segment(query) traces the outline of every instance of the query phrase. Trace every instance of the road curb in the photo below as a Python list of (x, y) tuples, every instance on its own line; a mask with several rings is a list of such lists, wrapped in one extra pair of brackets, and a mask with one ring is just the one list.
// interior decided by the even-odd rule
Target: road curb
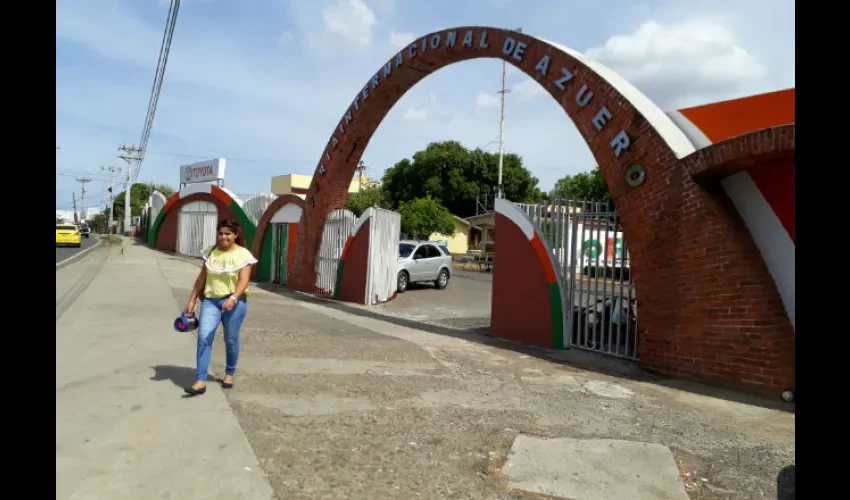
[(56, 271), (63, 267), (69, 264), (85, 255), (89, 252), (97, 248), (103, 244), (103, 240), (102, 239), (94, 245), (86, 249), (81, 251), (74, 255), (57, 263), (56, 264)]

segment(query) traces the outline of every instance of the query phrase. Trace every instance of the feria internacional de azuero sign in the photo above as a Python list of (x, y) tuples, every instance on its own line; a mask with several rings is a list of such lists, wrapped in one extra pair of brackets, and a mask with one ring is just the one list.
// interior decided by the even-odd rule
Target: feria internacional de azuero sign
[[(431, 34), (419, 39), (400, 51), (375, 74), (370, 79), (355, 98), (338, 125), (337, 132), (331, 138), (317, 169), (318, 173), (324, 177), (327, 169), (323, 161), (330, 161), (332, 153), (336, 151), (347, 129), (354, 119), (354, 114), (370, 97), (370, 91), (378, 88), (382, 81), (390, 81), (394, 68), (398, 68), (407, 61), (413, 62), (417, 56), (427, 51), (435, 51), (458, 48), (462, 50), (490, 50), (487, 31), (481, 31), (476, 35), (472, 29), (467, 29), (460, 33), (456, 29)], [(561, 92), (573, 94), (576, 104), (580, 109), (591, 105), (595, 93), (586, 84), (579, 85), (574, 79), (574, 74), (568, 67), (550, 68), (551, 59), (549, 55), (543, 55), (534, 67), (534, 72), (538, 75), (540, 84), (545, 86), (552, 85)], [(502, 44), (501, 55), (510, 62), (523, 63), (529, 46), (527, 42), (518, 40), (508, 35)], [(602, 131), (613, 117), (612, 112), (603, 103), (592, 117), (592, 124), (597, 133)], [(610, 142), (610, 146), (617, 159), (630, 146), (630, 139), (626, 131), (621, 129)]]

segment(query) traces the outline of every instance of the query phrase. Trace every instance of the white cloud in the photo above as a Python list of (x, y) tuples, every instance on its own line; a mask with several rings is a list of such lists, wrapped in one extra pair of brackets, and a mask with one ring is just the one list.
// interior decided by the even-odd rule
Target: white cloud
[(338, 0), (332, 5), (322, 8), (322, 17), (325, 29), (330, 33), (351, 44), (361, 47), (367, 47), (372, 43), (373, 30), (377, 22), (376, 18), (372, 10), (361, 0)]
[(428, 104), (424, 106), (410, 106), (405, 109), (404, 120), (408, 122), (412, 122), (439, 121), (444, 122), (452, 119), (452, 113), (439, 107), (436, 93), (432, 91), (428, 95)]
[(543, 96), (547, 96), (547, 91), (536, 81), (526, 77), (526, 79), (514, 86), (511, 90), (511, 94), (515, 95), (520, 102), (528, 102)]
[(495, 95), (491, 93), (482, 93), (477, 94), (475, 102), (475, 106), (477, 110), (481, 110), (493, 108), (498, 107), (500, 103), (500, 99)]
[(766, 67), (739, 44), (734, 35), (723, 26), (714, 22), (702, 20), (693, 20), (670, 25), (662, 25), (654, 21), (648, 21), (639, 26), (634, 33), (613, 36), (600, 46), (587, 50), (586, 55), (608, 66), (645, 93), (663, 108), (674, 108), (718, 100), (751, 92), (763, 85), (768, 74)]
[(404, 119), (409, 122), (420, 122), (424, 121), (428, 119), (430, 115), (428, 108), (408, 107), (405, 112)]
[(409, 32), (397, 32), (391, 29), (389, 37), (391, 45), (398, 50), (400, 50), (408, 46), (417, 38), (416, 34)]

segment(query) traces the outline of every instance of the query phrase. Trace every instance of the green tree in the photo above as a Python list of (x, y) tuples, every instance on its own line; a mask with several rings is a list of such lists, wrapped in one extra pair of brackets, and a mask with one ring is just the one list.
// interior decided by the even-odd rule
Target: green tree
[[(151, 185), (140, 183), (138, 184), (133, 184), (130, 201), (131, 205), (131, 216), (140, 216), (143, 207), (147, 202), (151, 194)], [(119, 220), (124, 218), (125, 192), (120, 192), (115, 198), (113, 203), (114, 219)], [(153, 189), (162, 193), (167, 198), (174, 194), (175, 190), (169, 186), (164, 184), (153, 185)]]
[(424, 197), (400, 203), (398, 210), (401, 216), (401, 231), (414, 239), (428, 239), (433, 232), (451, 236), (455, 235), (455, 218), (448, 209), (440, 204), (436, 199), (429, 197)]
[(358, 192), (350, 194), (345, 204), (345, 208), (352, 212), (358, 217), (370, 207), (375, 207), (387, 209), (392, 209), (392, 204), (386, 197), (382, 188), (379, 184), (368, 184)]
[[(476, 214), (476, 201), (492, 200), (498, 180), (498, 155), (478, 149), (468, 150), (457, 141), (433, 142), (424, 150), (416, 152), (411, 159), (403, 159), (387, 170), (383, 178), (382, 188), (388, 200), (394, 205), (429, 196), (436, 200), (453, 214), (461, 217)], [(539, 181), (523, 165), (521, 157), (515, 154), (505, 154), (503, 160), (503, 182), (506, 198), (512, 201), (525, 203), (538, 201), (545, 194), (537, 188)]]
[(608, 201), (613, 209), (613, 201), (609, 192), (607, 183), (598, 166), (591, 171), (572, 175), (568, 175), (557, 181), (550, 197), (556, 199), (565, 199), (583, 201)]

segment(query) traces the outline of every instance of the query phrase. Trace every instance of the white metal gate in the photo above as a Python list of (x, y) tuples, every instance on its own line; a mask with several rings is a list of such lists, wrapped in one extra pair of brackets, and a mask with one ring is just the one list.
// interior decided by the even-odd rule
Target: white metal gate
[(204, 201), (195, 201), (186, 204), (181, 207), (178, 219), (178, 233), (176, 249), (178, 254), (195, 257), (199, 257), (205, 249), (216, 244), (216, 229), (218, 218), (218, 211), (215, 203)]
[(352, 212), (344, 209), (333, 210), (326, 218), (320, 247), (316, 261), (316, 272), (315, 293), (332, 296), (335, 290), (338, 266), (346, 242), (354, 229), (356, 218)]
[(539, 205), (517, 204), (528, 216), (552, 249), (562, 279), (562, 296), (565, 315), (565, 344), (577, 348), (595, 351), (617, 357), (637, 359), (638, 329), (635, 283), (631, 278), (630, 259), (618, 214), (605, 202), (592, 202), (568, 200), (558, 200)]
[(398, 244), (400, 237), (400, 213), (376, 208), (369, 208), (361, 217), (371, 216), (367, 271), (366, 292), (367, 304), (372, 305), (385, 302), (391, 299), (397, 289), (398, 255)]

